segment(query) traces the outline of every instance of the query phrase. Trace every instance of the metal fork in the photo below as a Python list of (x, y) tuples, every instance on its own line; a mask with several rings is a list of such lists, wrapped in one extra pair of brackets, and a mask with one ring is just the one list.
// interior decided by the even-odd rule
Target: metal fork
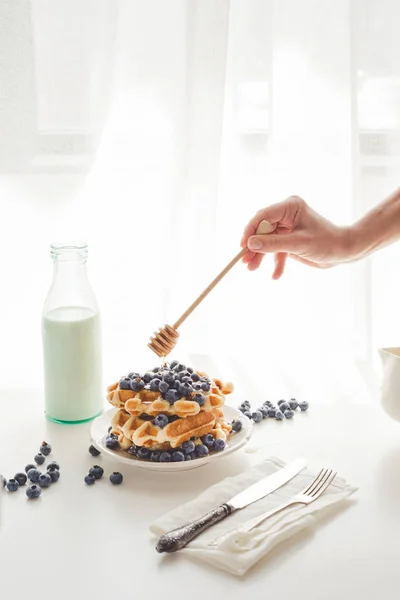
[(240, 533), (250, 531), (262, 523), (270, 517), (292, 505), (299, 504), (308, 505), (314, 501), (322, 495), (333, 481), (337, 474), (334, 470), (322, 469), (311, 483), (305, 489), (277, 507), (270, 510), (246, 522), (242, 525), (227, 532), (221, 535), (209, 542), (208, 546), (217, 546), (221, 541), (229, 536), (234, 532)]

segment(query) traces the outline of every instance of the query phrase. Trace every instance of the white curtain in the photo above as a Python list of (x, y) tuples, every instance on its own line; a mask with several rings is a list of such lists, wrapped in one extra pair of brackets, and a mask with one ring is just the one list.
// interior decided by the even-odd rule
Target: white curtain
[[(52, 274), (47, 244), (55, 240), (87, 240), (90, 249), (89, 272), (103, 314), (104, 380), (110, 383), (127, 370), (153, 365), (155, 357), (146, 347), (148, 337), (160, 324), (173, 323), (223, 266), (235, 255), (244, 225), (257, 209), (294, 193), (302, 196), (315, 208), (338, 223), (350, 223), (397, 186), (400, 166), (400, 9), (394, 0), (122, 0), (0, 0), (0, 247), (2, 282), (0, 300), (0, 387), (40, 388), (42, 383), (40, 324), (41, 308)], [(291, 395), (312, 401), (373, 402), (378, 373), (377, 346), (400, 343), (399, 292), (396, 279), (400, 256), (399, 247), (391, 247), (369, 261), (320, 273), (292, 263), (281, 282), (271, 282), (272, 258), (256, 274), (238, 264), (182, 327), (177, 353), (200, 367), (211, 363), (221, 376), (239, 382), (238, 398), (261, 399)]]

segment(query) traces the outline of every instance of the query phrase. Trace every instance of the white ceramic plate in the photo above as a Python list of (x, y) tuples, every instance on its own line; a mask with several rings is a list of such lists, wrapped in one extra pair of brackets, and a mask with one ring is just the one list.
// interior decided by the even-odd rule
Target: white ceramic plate
[(206, 457), (183, 462), (160, 463), (139, 459), (122, 450), (110, 450), (105, 444), (106, 435), (113, 415), (117, 409), (111, 409), (106, 411), (92, 422), (90, 431), (93, 445), (104, 454), (109, 456), (116, 460), (132, 466), (149, 470), (162, 471), (168, 472), (186, 470), (196, 468), (216, 460), (240, 449), (249, 441), (252, 431), (252, 422), (238, 410), (230, 406), (224, 405), (223, 410), (227, 422), (231, 422), (234, 419), (240, 420), (243, 426), (240, 432), (234, 433), (229, 436), (225, 450), (213, 453)]

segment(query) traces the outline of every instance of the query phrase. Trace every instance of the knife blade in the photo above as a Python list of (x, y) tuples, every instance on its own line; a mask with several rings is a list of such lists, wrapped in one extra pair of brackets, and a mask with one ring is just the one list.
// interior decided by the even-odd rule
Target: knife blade
[(219, 522), (234, 512), (243, 508), (257, 501), (281, 487), (299, 473), (306, 465), (305, 459), (301, 458), (294, 461), (273, 474), (265, 477), (259, 481), (253, 484), (229, 500), (225, 503), (196, 520), (184, 526), (177, 528), (166, 533), (161, 536), (157, 544), (156, 549), (158, 553), (169, 552), (167, 553), (175, 552), (183, 548), (191, 541), (200, 534), (213, 525)]

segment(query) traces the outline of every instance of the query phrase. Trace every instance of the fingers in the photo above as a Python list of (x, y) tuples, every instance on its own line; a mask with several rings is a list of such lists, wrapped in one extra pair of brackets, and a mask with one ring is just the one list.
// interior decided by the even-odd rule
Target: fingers
[(283, 234), (275, 233), (267, 235), (262, 235), (260, 236), (254, 235), (249, 238), (247, 242), (248, 247), (251, 251), (264, 254), (269, 253), (289, 252), (290, 253), (300, 254), (300, 252), (304, 242), (303, 237), (300, 233), (295, 232), (293, 233), (289, 233)]
[(275, 266), (274, 271), (272, 277), (274, 280), (278, 280), (283, 274), (285, 267), (288, 255), (286, 252), (280, 252), (276, 254), (274, 258), (275, 262)]
[(259, 210), (247, 225), (244, 230), (241, 242), (242, 247), (246, 246), (248, 238), (254, 235), (260, 222), (264, 220), (268, 221), (272, 224), (277, 224), (287, 230), (292, 230), (295, 224), (297, 215), (302, 205), (305, 205), (304, 201), (300, 198), (293, 196), (282, 202), (274, 204), (266, 208)]
[(248, 264), (248, 269), (251, 271), (255, 271), (260, 265), (264, 257), (264, 255), (262, 254), (255, 254), (251, 261)]

